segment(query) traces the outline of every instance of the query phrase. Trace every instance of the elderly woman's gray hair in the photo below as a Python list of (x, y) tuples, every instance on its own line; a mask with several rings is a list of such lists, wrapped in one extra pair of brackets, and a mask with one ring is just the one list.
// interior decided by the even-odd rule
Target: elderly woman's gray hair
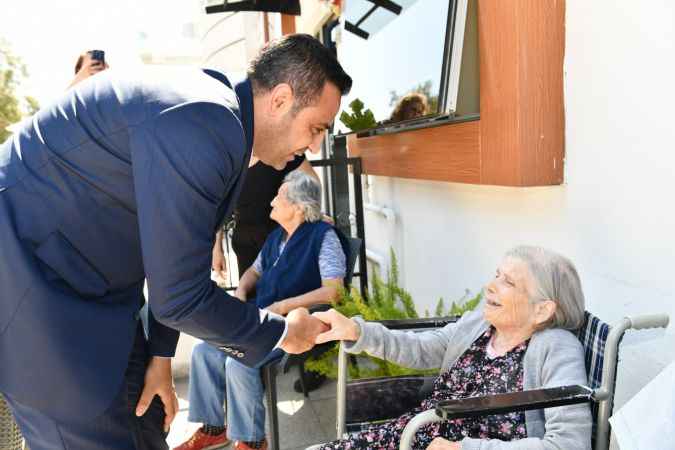
[(578, 329), (583, 325), (585, 306), (585, 300), (577, 270), (569, 259), (559, 254), (541, 247), (529, 246), (519, 246), (507, 252), (506, 257), (514, 258), (524, 262), (528, 268), (534, 283), (533, 292), (530, 293), (530, 301), (535, 302), (549, 300), (556, 302), (556, 312), (550, 321), (545, 324), (545, 328), (554, 327), (572, 330)]
[(302, 207), (306, 221), (311, 222), (319, 221), (322, 217), (321, 208), (321, 187), (318, 181), (312, 176), (298, 169), (287, 174), (283, 182), (288, 184), (288, 189), (286, 195), (290, 203), (297, 205)]

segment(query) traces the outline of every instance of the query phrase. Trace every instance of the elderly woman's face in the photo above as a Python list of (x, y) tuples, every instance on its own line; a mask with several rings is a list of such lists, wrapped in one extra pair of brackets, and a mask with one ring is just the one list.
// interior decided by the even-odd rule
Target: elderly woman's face
[(299, 212), (299, 208), (288, 200), (287, 194), (288, 188), (288, 183), (283, 183), (280, 187), (277, 194), (271, 203), (272, 209), (270, 216), (272, 219), (281, 224), (291, 221)]
[(533, 280), (525, 263), (517, 259), (507, 257), (498, 268), (495, 278), (486, 285), (485, 292), (485, 299), (484, 318), (498, 329), (533, 329), (536, 323), (535, 310), (529, 300), (532, 289)]

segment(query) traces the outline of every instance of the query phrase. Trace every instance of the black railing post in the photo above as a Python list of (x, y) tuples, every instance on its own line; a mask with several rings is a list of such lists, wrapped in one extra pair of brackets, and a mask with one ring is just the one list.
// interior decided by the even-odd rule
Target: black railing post
[(333, 139), (331, 160), (336, 162), (330, 165), (332, 186), (331, 187), (333, 202), (333, 211), (336, 227), (346, 235), (351, 237), (351, 226), (349, 218), (350, 214), (349, 181), (347, 162), (346, 136), (338, 136)]
[[(353, 176), (354, 192), (354, 203), (355, 209), (354, 213), (356, 222), (356, 236), (362, 240), (362, 244), (359, 256), (359, 271), (353, 274), (354, 277), (359, 277), (361, 286), (361, 293), (364, 299), (366, 298), (368, 281), (366, 259), (366, 248), (363, 197), (361, 179), (362, 171), (361, 158), (338, 158), (334, 157), (329, 159), (315, 160), (310, 161), (313, 167), (327, 167), (331, 168), (331, 174), (335, 173), (344, 174), (347, 178), (343, 186), (348, 190), (343, 195), (342, 201), (347, 205), (342, 204), (343, 210), (334, 209), (332, 212), (336, 219), (336, 227), (338, 228), (348, 236), (352, 236), (351, 223), (349, 219), (351, 212), (349, 208), (349, 187), (348, 168), (351, 166)], [(332, 191), (336, 191), (336, 184), (334, 180), (330, 187)]]
[(355, 203), (355, 207), (357, 235), (362, 241), (359, 258), (359, 276), (361, 287), (362, 298), (366, 299), (368, 280), (367, 268), (366, 247), (364, 213), (361, 175), (362, 175), (361, 158), (350, 158), (349, 160), (352, 164)]

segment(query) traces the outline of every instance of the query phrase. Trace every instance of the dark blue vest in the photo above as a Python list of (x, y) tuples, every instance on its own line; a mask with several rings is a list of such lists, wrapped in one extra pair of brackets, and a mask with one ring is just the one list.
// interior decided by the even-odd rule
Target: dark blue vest
[(277, 227), (267, 238), (261, 252), (261, 260), (263, 273), (256, 285), (256, 303), (259, 308), (264, 308), (277, 301), (304, 294), (321, 287), (322, 283), (318, 263), (321, 246), (326, 232), (330, 229), (334, 229), (340, 240), (347, 262), (349, 258), (349, 246), (346, 238), (329, 224), (322, 221), (312, 223), (308, 222), (301, 224), (288, 241), (280, 256), (279, 247), (285, 237), (285, 230), (281, 227)]

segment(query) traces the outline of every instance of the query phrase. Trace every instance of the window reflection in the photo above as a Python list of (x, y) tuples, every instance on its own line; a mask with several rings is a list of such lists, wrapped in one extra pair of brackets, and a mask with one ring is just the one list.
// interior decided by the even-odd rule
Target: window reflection
[[(343, 104), (343, 111), (353, 113), (349, 106), (355, 99), (359, 99), (364, 109), (372, 111), (376, 125), (393, 123), (439, 114), (439, 94), (448, 16), (449, 0), (345, 0), (341, 20), (344, 26), (338, 48), (338, 56), (344, 68), (352, 77), (354, 81), (351, 93)], [(342, 122), (337, 122), (337, 130), (341, 132), (355, 131)]]

